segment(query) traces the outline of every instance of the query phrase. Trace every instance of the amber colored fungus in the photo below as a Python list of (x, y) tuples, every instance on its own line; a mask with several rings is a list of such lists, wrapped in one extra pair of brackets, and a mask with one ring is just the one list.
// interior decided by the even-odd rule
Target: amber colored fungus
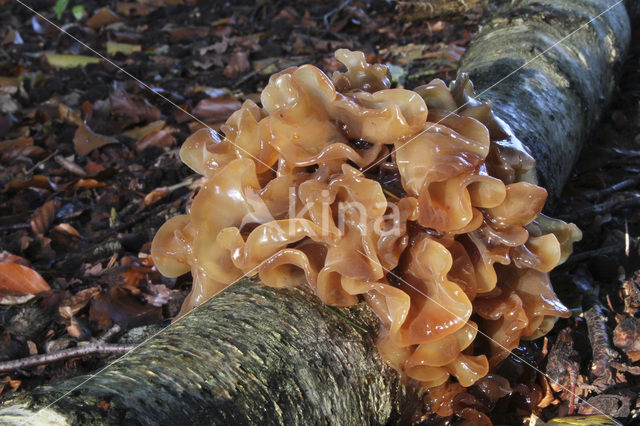
[[(399, 371), (429, 387), (443, 385), (452, 375), (461, 386), (468, 387), (487, 374), (490, 366), (502, 360), (523, 339), (537, 338), (550, 330), (556, 318), (571, 315), (555, 296), (547, 273), (570, 254), (572, 242), (580, 238), (580, 231), (573, 225), (539, 215), (548, 194), (543, 188), (521, 180), (531, 176), (535, 162), (505, 124), (492, 115), (490, 104), (474, 100), (472, 85), (464, 75), (447, 87), (440, 79), (412, 90), (391, 89), (385, 66), (367, 64), (363, 53), (339, 49), (335, 56), (348, 67), (346, 73), (337, 72), (330, 78), (313, 65), (292, 67), (272, 76), (261, 96), (262, 107), (248, 100), (223, 125), (224, 138), (211, 129), (201, 129), (187, 139), (180, 152), (184, 163), (207, 178), (186, 215), (175, 216), (164, 224), (153, 241), (152, 255), (160, 272), (172, 278), (191, 271), (194, 286), (184, 305), (183, 314), (246, 275), (257, 275), (265, 285), (280, 287), (307, 282), (324, 304), (347, 307), (363, 300), (376, 312), (382, 323), (378, 343), (381, 354)], [(489, 353), (480, 353), (473, 343), (480, 332), (493, 339)]]

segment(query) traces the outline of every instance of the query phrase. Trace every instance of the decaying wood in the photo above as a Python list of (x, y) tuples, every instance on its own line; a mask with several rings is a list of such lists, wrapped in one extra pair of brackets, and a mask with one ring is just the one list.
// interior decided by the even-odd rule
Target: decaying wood
[(483, 24), (481, 30), (461, 62), (461, 69), (468, 72), (482, 98), (492, 100), (496, 114), (510, 125), (520, 140), (531, 149), (537, 161), (538, 175), (541, 185), (557, 196), (565, 183), (583, 145), (599, 121), (614, 89), (616, 71), (625, 53), (630, 40), (630, 21), (623, 4), (616, 0), (559, 0), (545, 1), (519, 0), (509, 2)]
[[(375, 348), (376, 316), (363, 305), (343, 312), (353, 321), (366, 329), (366, 333), (323, 307), (311, 293), (296, 289), (268, 289), (245, 280), (222, 293), (95, 376), (80, 377), (17, 395), (0, 410), (0, 422), (15, 423), (47, 417), (61, 423), (119, 423), (165, 424), (171, 423), (242, 424), (250, 423), (377, 424), (404, 422), (420, 399), (415, 389), (402, 383), (398, 374), (381, 360)], [(517, 136), (530, 147), (536, 157), (541, 178), (552, 194), (558, 194), (581, 147), (607, 104), (614, 85), (615, 70), (630, 40), (630, 23), (623, 6), (617, 5), (596, 21), (587, 23), (616, 0), (511, 1), (486, 23), (466, 54), (461, 70), (470, 73), (478, 91), (488, 90), (481, 97), (492, 99), (496, 113), (512, 126)], [(553, 45), (584, 23), (588, 25), (558, 46)], [(493, 83), (515, 72), (495, 87)], [(31, 417), (42, 407), (48, 407), (36, 417)], [(548, 53), (538, 58), (537, 54), (549, 49)]]
[(363, 306), (345, 311), (365, 332), (322, 306), (312, 293), (298, 289), (276, 290), (245, 280), (212, 299), (183, 320), (176, 323), (76, 389), (87, 377), (80, 377), (52, 386), (44, 386), (14, 399), (10, 404), (17, 406), (0, 411), (0, 423), (5, 423), (19, 412), (22, 417), (33, 414), (26, 406), (44, 407), (52, 403), (51, 409), (71, 423), (83, 424), (132, 422), (150, 424), (174, 424), (186, 421), (190, 424), (258, 424), (264, 422), (276, 424), (378, 424), (406, 422), (420, 400), (416, 389), (402, 384), (399, 375), (380, 359), (374, 344), (378, 321), (374, 314)]

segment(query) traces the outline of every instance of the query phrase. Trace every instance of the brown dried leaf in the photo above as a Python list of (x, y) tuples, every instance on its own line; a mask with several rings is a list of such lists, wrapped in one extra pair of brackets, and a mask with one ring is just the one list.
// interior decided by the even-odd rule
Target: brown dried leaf
[(80, 179), (75, 183), (73, 187), (77, 189), (78, 188), (83, 188), (87, 189), (106, 186), (106, 184), (98, 181), (94, 179)]
[(235, 111), (241, 107), (241, 104), (238, 100), (230, 98), (209, 98), (199, 101), (192, 113), (204, 121), (224, 121)]
[(202, 37), (206, 37), (209, 33), (209, 27), (195, 27), (191, 26), (189, 27), (182, 27), (174, 28), (167, 30), (174, 39), (178, 41), (182, 39), (190, 36), (197, 35)]
[(31, 300), (36, 297), (34, 294), (18, 295), (14, 295), (9, 294), (5, 295), (0, 295), (0, 305), (10, 306), (15, 305), (20, 305), (25, 303)]
[(176, 140), (174, 136), (169, 131), (165, 129), (149, 134), (142, 139), (135, 143), (135, 149), (137, 152), (141, 152), (145, 149), (152, 146), (162, 148), (176, 146)]
[(60, 54), (50, 53), (45, 55), (46, 59), (50, 66), (57, 69), (72, 68), (83, 66), (90, 64), (98, 64), (101, 60), (97, 57), (83, 55), (65, 54)]
[(50, 287), (38, 272), (28, 267), (14, 263), (2, 262), (0, 265), (0, 291), (6, 291), (24, 294), (33, 293), (49, 290)]
[(92, 287), (80, 291), (62, 301), (59, 306), (58, 311), (60, 316), (65, 319), (69, 319), (75, 315), (88, 304), (91, 299), (100, 293), (100, 287)]
[(160, 110), (156, 107), (152, 105), (145, 99), (135, 99), (131, 97), (125, 92), (121, 90), (118, 90), (110, 94), (109, 98), (111, 106), (111, 111), (113, 115), (124, 119), (126, 126), (143, 121), (155, 121), (159, 119), (161, 114)]
[(20, 148), (34, 144), (33, 138), (29, 137), (18, 137), (20, 138), (10, 140), (0, 141), (0, 155), (3, 155), (8, 152), (15, 150), (16, 148)]
[(92, 17), (88, 20), (86, 24), (91, 28), (97, 30), (107, 25), (124, 20), (113, 11), (107, 7), (104, 7), (97, 10)]
[(613, 343), (619, 348), (624, 351), (632, 362), (640, 361), (640, 319), (633, 317), (627, 317), (616, 326), (613, 333)]
[(20, 138), (0, 142), (0, 163), (7, 164), (9, 163), (19, 156), (28, 157), (35, 157), (43, 154), (45, 150), (38, 146), (34, 146), (32, 137), (18, 137)]
[(55, 155), (54, 159), (57, 163), (70, 172), (79, 176), (86, 176), (86, 173), (83, 168), (78, 165), (72, 161), (66, 159), (60, 155)]
[(91, 302), (90, 311), (90, 320), (97, 323), (102, 330), (110, 328), (114, 323), (127, 327), (132, 327), (159, 322), (163, 319), (161, 309), (141, 302), (126, 288), (120, 285), (115, 285), (105, 294), (103, 293), (94, 298)]
[(81, 126), (83, 123), (81, 116), (81, 112), (73, 109), (69, 107), (62, 103), (58, 104), (58, 112), (60, 120), (76, 126)]
[(0, 262), (3, 262), (14, 263), (29, 267), (31, 265), (29, 261), (21, 256), (15, 255), (6, 251), (2, 251), (1, 253), (0, 251)]
[(148, 1), (142, 2), (118, 2), (116, 5), (116, 12), (124, 16), (136, 15), (139, 16), (144, 16), (154, 11), (159, 7), (163, 6), (162, 0), (152, 2)]
[(144, 126), (140, 126), (123, 132), (123, 136), (124, 135), (135, 140), (139, 140), (152, 133), (162, 130), (165, 125), (166, 124), (164, 120), (158, 120), (148, 124)]
[(149, 293), (144, 293), (145, 300), (151, 305), (157, 307), (161, 307), (180, 292), (176, 290), (172, 290), (168, 288), (163, 284), (149, 284), (148, 287)]
[(235, 51), (231, 56), (228, 63), (223, 71), (223, 75), (228, 78), (233, 78), (237, 77), (237, 75), (246, 71), (250, 68), (250, 64), (248, 58), (248, 52), (244, 51)]
[(57, 209), (57, 200), (48, 200), (43, 206), (36, 210), (35, 210), (32, 218), (30, 221), (30, 225), (32, 230), (36, 235), (41, 236), (45, 234), (48, 230), (51, 224), (55, 218), (55, 214)]
[(16, 191), (27, 188), (39, 188), (49, 190), (56, 190), (57, 186), (49, 180), (46, 176), (40, 175), (35, 175), (30, 179), (25, 181), (18, 179), (14, 179), (7, 184), (6, 189), (9, 192)]
[(144, 197), (144, 206), (148, 206), (155, 203), (170, 193), (170, 190), (166, 187), (161, 187), (155, 189)]
[(82, 155), (87, 155), (92, 151), (108, 144), (116, 143), (118, 142), (115, 138), (108, 136), (98, 134), (93, 132), (86, 124), (82, 124), (76, 131), (73, 139), (75, 152)]
[(75, 237), (81, 238), (81, 235), (74, 227), (67, 223), (62, 223), (55, 226), (54, 229), (55, 230), (59, 232), (62, 232)]

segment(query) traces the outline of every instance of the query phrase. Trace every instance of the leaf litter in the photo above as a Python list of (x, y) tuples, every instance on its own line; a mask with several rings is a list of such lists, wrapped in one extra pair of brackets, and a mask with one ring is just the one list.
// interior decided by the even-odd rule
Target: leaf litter
[[(0, 361), (71, 349), (113, 334), (114, 328), (128, 329), (146, 324), (166, 324), (176, 315), (190, 284), (187, 276), (169, 280), (157, 273), (149, 256), (150, 240), (166, 218), (185, 210), (200, 184), (178, 158), (179, 145), (202, 121), (216, 129), (247, 98), (256, 101), (270, 74), (294, 65), (310, 62), (331, 73), (339, 67), (332, 54), (339, 47), (364, 50), (368, 60), (390, 64), (394, 83), (411, 88), (435, 78), (454, 79), (458, 61), (476, 31), (481, 11), (476, 8), (462, 15), (445, 17), (434, 14), (416, 21), (406, 1), (397, 6), (384, 0), (307, 2), (215, 2), (215, 6), (193, 0), (150, 0), (104, 4), (90, 0), (57, 8), (54, 1), (38, 3), (38, 12), (62, 26), (182, 109), (174, 107), (15, 2), (0, 1), (0, 43), (5, 51), (0, 56), (0, 318)], [(544, 341), (524, 342), (515, 352), (607, 413), (629, 419), (639, 403), (629, 392), (638, 390), (639, 274), (640, 211), (633, 200), (639, 195), (640, 126), (638, 116), (640, 57), (637, 52), (626, 66), (618, 97), (597, 138), (613, 142), (586, 151), (563, 200), (554, 207), (557, 216), (577, 221), (587, 236), (568, 263), (553, 275), (562, 300), (575, 310), (576, 316), (560, 323)], [(451, 389), (455, 402), (445, 417), (435, 417), (428, 403), (415, 419), (416, 425), (460, 421), (462, 413), (510, 425), (533, 415), (545, 419), (572, 414), (588, 414), (592, 408), (573, 399), (571, 395), (510, 356), (496, 372), (465, 391)], [(18, 390), (90, 371), (104, 364), (106, 354), (73, 357), (0, 375), (0, 399)], [(586, 312), (595, 305), (599, 314), (586, 319)], [(593, 334), (605, 338), (591, 349)]]

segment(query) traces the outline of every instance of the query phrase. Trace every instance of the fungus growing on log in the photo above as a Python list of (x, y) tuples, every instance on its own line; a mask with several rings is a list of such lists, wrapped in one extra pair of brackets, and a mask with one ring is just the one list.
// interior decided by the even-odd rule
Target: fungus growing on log
[[(472, 83), (463, 75), (448, 87), (439, 79), (413, 90), (391, 89), (385, 66), (367, 64), (363, 53), (340, 49), (335, 55), (348, 69), (329, 77), (312, 65), (295, 66), (272, 76), (261, 96), (262, 107), (248, 100), (222, 126), (223, 137), (211, 129), (201, 129), (186, 140), (181, 149), (181, 160), (206, 179), (187, 214), (173, 217), (163, 225), (153, 241), (152, 254), (159, 271), (172, 278), (191, 271), (194, 286), (184, 305), (183, 314), (245, 276), (258, 275), (263, 284), (275, 287), (309, 285), (323, 303), (333, 306), (352, 306), (363, 299), (380, 318), (379, 352), (394, 368), (431, 389), (453, 378), (463, 386), (472, 385), (517, 346), (520, 340), (537, 338), (548, 332), (557, 318), (571, 315), (554, 293), (547, 273), (570, 254), (571, 244), (582, 236), (576, 226), (541, 215), (548, 191), (524, 180), (536, 163), (503, 122), (493, 116), (490, 104), (475, 101)], [(479, 333), (492, 339), (487, 354), (475, 343)]]

